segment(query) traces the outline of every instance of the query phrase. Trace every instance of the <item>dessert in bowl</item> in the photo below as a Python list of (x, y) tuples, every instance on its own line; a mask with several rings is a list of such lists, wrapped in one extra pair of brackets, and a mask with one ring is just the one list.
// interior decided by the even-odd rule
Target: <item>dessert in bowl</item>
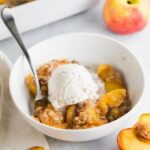
[[(35, 104), (33, 116), (36, 120), (47, 125), (56, 127), (60, 128), (71, 129), (82, 129), (94, 127), (102, 125), (117, 119), (122, 116), (130, 110), (131, 104), (128, 94), (127, 88), (124, 81), (123, 75), (117, 70), (110, 65), (106, 64), (101, 64), (98, 68), (98, 70), (96, 66), (90, 66), (86, 67), (82, 65), (75, 61), (70, 61), (63, 59), (65, 60), (53, 60), (39, 67), (37, 71), (38, 76), (42, 93), (45, 98), (39, 101)], [(26, 77), (26, 84), (32, 98), (34, 99), (36, 93), (36, 89), (34, 81), (32, 74), (28, 74)]]
[[(134, 55), (124, 46), (118, 42), (104, 36), (94, 34), (80, 33), (76, 34), (71, 34), (55, 37), (40, 43), (32, 47), (29, 51), (35, 67), (39, 68), (37, 72), (39, 77), (42, 92), (46, 95), (46, 99), (36, 105), (34, 114), (30, 114), (29, 101), (32, 95), (34, 98), (35, 89), (30, 69), (26, 60), (22, 55), (16, 62), (11, 73), (10, 80), (10, 89), (11, 95), (15, 104), (27, 122), (41, 132), (49, 136), (59, 139), (69, 141), (87, 141), (103, 137), (111, 133), (122, 125), (130, 115), (131, 118), (133, 114), (140, 102), (144, 87), (144, 78), (142, 69)], [(93, 66), (97, 67), (94, 71)]]

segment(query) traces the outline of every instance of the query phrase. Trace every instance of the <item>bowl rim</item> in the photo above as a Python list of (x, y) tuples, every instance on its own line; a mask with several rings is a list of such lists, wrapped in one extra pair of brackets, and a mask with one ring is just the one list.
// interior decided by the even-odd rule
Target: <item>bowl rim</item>
[(137, 58), (136, 54), (131, 51), (126, 45), (118, 40), (115, 39), (111, 37), (109, 37), (105, 35), (97, 33), (83, 32), (72, 32), (74, 33), (69, 33), (57, 35), (41, 41), (35, 44), (28, 49), (28, 51), (32, 50), (34, 47), (42, 44), (50, 40), (55, 39), (61, 37), (65, 37), (63, 38), (70, 36), (94, 36), (99, 38), (103, 38), (110, 41), (114, 42), (114, 43), (119, 45), (125, 49), (129, 54), (133, 56), (140, 68), (143, 82), (143, 88), (141, 92), (141, 94), (136, 104), (124, 115), (117, 119), (113, 121), (103, 125), (90, 128), (82, 129), (66, 129), (58, 128), (51, 126), (46, 125), (37, 121), (31, 116), (23, 112), (21, 108), (17, 105), (16, 101), (14, 100), (15, 98), (11, 89), (12, 89), (12, 84), (11, 84), (13, 76), (13, 72), (14, 68), (17, 63), (23, 56), (23, 54), (17, 58), (14, 64), (10, 74), (9, 81), (9, 87), (10, 93), (12, 100), (16, 107), (22, 115), (26, 117), (25, 120), (27, 120), (27, 119), (31, 121), (35, 124), (36, 124), (42, 128), (46, 128), (52, 130), (69, 133), (78, 133), (96, 130), (99, 128), (103, 129), (106, 128), (106, 129), (111, 127), (114, 124), (120, 121), (122, 121), (129, 117), (138, 107), (141, 103), (142, 100), (144, 96), (145, 88), (145, 76), (144, 71), (142, 65), (142, 64), (138, 58)]

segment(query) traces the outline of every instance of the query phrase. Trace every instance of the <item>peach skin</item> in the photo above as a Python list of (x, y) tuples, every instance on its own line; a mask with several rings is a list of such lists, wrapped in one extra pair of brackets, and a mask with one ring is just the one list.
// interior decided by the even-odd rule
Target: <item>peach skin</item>
[(104, 3), (103, 14), (104, 20), (109, 29), (113, 32), (120, 34), (127, 34), (136, 32), (142, 30), (148, 23), (149, 18), (150, 14), (150, 1), (148, 0), (106, 0), (105, 5)]

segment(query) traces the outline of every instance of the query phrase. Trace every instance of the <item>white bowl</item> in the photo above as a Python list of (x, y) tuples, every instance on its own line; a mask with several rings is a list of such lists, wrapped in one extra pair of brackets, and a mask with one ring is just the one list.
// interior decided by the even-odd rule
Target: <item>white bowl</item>
[(141, 98), (144, 88), (144, 78), (142, 69), (138, 61), (135, 56), (131, 53), (129, 49), (124, 46), (120, 43), (107, 37), (100, 35), (88, 33), (77, 33), (73, 34), (70, 34), (58, 36), (47, 40), (40, 43), (36, 45), (29, 49), (30, 54), (34, 64), (36, 68), (52, 59), (66, 58), (76, 60), (83, 64), (97, 64), (106, 63), (111, 64), (119, 69), (123, 72), (128, 87), (129, 93), (132, 103), (132, 109), (125, 115), (117, 120), (102, 126), (96, 127), (95, 128), (76, 130), (60, 129), (48, 126), (40, 123), (34, 120), (31, 116), (28, 105), (28, 101), (29, 95), (25, 86), (24, 79), (25, 77), (30, 71), (28, 64), (24, 56), (20, 56), (17, 60), (12, 70), (9, 83), (11, 95), (14, 102), (16, 106), (22, 115), (23, 118), (31, 125), (39, 131), (51, 137), (62, 140), (75, 142), (92, 140), (103, 137), (111, 133), (119, 128), (125, 122), (128, 117), (132, 118), (134, 113), (134, 112), (140, 103), (142, 98)]

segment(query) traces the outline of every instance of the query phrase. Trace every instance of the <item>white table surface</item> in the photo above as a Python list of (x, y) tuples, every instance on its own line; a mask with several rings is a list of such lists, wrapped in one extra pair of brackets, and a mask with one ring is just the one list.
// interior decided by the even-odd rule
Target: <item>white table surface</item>
[[(129, 126), (136, 122), (137, 118), (141, 113), (146, 112), (150, 112), (150, 100), (149, 96), (150, 82), (150, 24), (141, 32), (135, 34), (129, 35), (118, 35), (114, 34), (107, 30), (102, 18), (102, 14), (101, 9), (103, 5), (103, 1), (101, 1), (99, 5), (95, 8), (89, 11), (69, 18), (52, 24), (47, 25), (41, 28), (23, 34), (23, 37), (26, 44), (29, 47), (43, 40), (51, 37), (57, 35), (72, 32), (91, 32), (103, 34), (114, 38), (126, 44), (138, 58), (141, 62), (143, 66), (145, 74), (146, 80), (146, 87), (145, 94), (142, 105), (140, 107), (135, 115), (135, 118), (130, 118), (129, 120), (122, 128), (128, 127)], [(116, 137), (118, 131), (112, 135), (109, 136), (104, 138), (89, 142), (75, 143), (65, 142), (50, 138), (48, 138), (49, 143), (51, 148), (51, 150), (79, 150), (77, 149), (84, 150), (117, 150)], [(0, 50), (1, 50), (6, 53), (10, 60), (14, 62), (16, 59), (21, 53), (17, 45), (12, 38), (1, 41), (0, 42)], [(139, 88), (137, 87), (136, 86), (136, 82), (135, 84), (135, 88)]]

